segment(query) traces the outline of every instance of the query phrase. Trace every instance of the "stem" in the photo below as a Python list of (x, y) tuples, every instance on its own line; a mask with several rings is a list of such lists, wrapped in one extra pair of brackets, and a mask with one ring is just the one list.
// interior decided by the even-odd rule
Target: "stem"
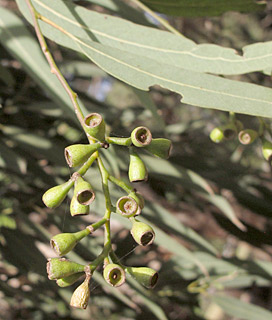
[(116, 178), (110, 175), (109, 175), (108, 179), (110, 179), (108, 180), (115, 184), (121, 188), (129, 194), (129, 193), (134, 192), (134, 189), (123, 181)]
[(101, 264), (108, 255), (111, 250), (111, 244), (106, 244), (103, 249), (102, 251), (96, 259), (90, 264), (89, 265), (91, 273), (93, 273), (97, 267)]
[(96, 160), (99, 155), (97, 151), (91, 155), (89, 159), (85, 162), (77, 172), (82, 176), (84, 175), (91, 166), (95, 160)]
[(85, 228), (88, 229), (90, 232), (91, 233), (98, 229), (99, 228), (107, 222), (107, 219), (105, 218), (103, 218), (97, 222), (90, 225)]
[(174, 34), (184, 37), (180, 32), (168, 23), (168, 21), (157, 14), (152, 10), (148, 8), (148, 7), (138, 0), (130, 0), (134, 3), (144, 11), (148, 13), (149, 14), (163, 26), (169, 31), (173, 33)]
[(77, 95), (71, 88), (57, 66), (52, 55), (49, 50), (46, 42), (39, 25), (38, 20), (43, 20), (43, 18), (41, 14), (36, 10), (31, 1), (32, 0), (25, 0), (28, 7), (30, 11), (32, 17), (35, 30), (38, 39), (42, 50), (50, 66), (51, 70), (52, 73), (55, 74), (68, 94), (74, 107), (76, 115), (81, 125), (85, 132), (84, 120), (84, 117), (81, 109), (78, 102)]

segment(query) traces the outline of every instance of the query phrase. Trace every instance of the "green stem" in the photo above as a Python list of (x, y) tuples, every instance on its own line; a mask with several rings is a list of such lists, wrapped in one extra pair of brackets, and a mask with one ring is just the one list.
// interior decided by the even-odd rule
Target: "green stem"
[(98, 229), (99, 228), (107, 222), (107, 220), (104, 216), (102, 219), (97, 222), (90, 225), (85, 228), (88, 229), (90, 232), (91, 233)]
[(84, 175), (91, 166), (96, 159), (97, 159), (99, 155), (98, 152), (94, 152), (96, 153), (93, 153), (90, 157), (81, 167), (77, 172), (82, 176)]
[(109, 254), (109, 253), (111, 250), (111, 245), (110, 243), (105, 245), (102, 251), (96, 259), (90, 264), (89, 265), (91, 273), (93, 273), (95, 270), (104, 260)]
[(121, 188), (129, 194), (129, 193), (134, 192), (134, 188), (130, 186), (123, 181), (116, 178), (110, 175), (109, 175), (108, 179), (113, 183), (120, 187)]

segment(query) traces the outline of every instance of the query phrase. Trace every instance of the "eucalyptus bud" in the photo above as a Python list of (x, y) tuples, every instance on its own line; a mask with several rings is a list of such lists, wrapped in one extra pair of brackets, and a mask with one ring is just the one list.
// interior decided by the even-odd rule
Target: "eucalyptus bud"
[(147, 146), (146, 145), (145, 150), (149, 151), (151, 153), (156, 156), (164, 159), (168, 159), (169, 157), (172, 145), (171, 141), (169, 139), (159, 138), (155, 138), (157, 139), (152, 139), (151, 143)]
[(152, 244), (155, 238), (155, 233), (151, 226), (148, 225), (135, 219), (131, 219), (133, 224), (132, 227), (131, 231), (130, 231), (134, 239), (139, 245), (146, 246)]
[(75, 167), (80, 165), (87, 161), (90, 156), (101, 147), (100, 143), (95, 143), (91, 144), (77, 144), (69, 146), (65, 148), (65, 157), (69, 167)]
[(238, 138), (240, 142), (241, 143), (245, 145), (246, 145), (250, 144), (254, 142), (258, 136), (258, 132), (254, 130), (250, 129), (247, 129), (240, 131), (238, 135)]
[(142, 147), (146, 146), (150, 144), (152, 140), (152, 135), (149, 129), (145, 127), (137, 127), (132, 131), (131, 136), (132, 143), (137, 147)]
[(154, 269), (146, 267), (126, 267), (125, 271), (128, 273), (142, 285), (147, 288), (154, 288), (158, 280), (158, 274)]
[(71, 298), (70, 302), (70, 306), (77, 308), (86, 309), (90, 298), (90, 290), (89, 285), (91, 277), (87, 275), (84, 281), (74, 292)]
[(222, 142), (224, 139), (223, 127), (217, 127), (213, 129), (210, 133), (210, 138), (213, 142), (218, 143)]
[(47, 264), (47, 269), (48, 277), (50, 280), (54, 280), (70, 276), (71, 275), (76, 273), (83, 272), (85, 268), (85, 266), (68, 260), (63, 258), (49, 258)]
[(60, 287), (66, 287), (70, 286), (75, 283), (75, 282), (79, 280), (79, 278), (83, 276), (85, 273), (83, 272), (79, 272), (81, 273), (76, 273), (66, 277), (62, 278), (56, 280), (57, 285)]
[(79, 175), (78, 175), (75, 183), (74, 194), (74, 195), (79, 203), (83, 205), (87, 205), (91, 204), (94, 200), (95, 198), (95, 194), (92, 187), (90, 183), (86, 181)]
[(73, 197), (70, 204), (70, 212), (72, 216), (82, 215), (86, 215), (89, 214), (89, 205), (83, 205), (78, 202), (76, 197), (74, 195)]
[(262, 142), (262, 152), (264, 157), (267, 161), (271, 162), (272, 158), (272, 143), (269, 141), (265, 139), (263, 139)]
[(128, 196), (124, 196), (120, 198), (119, 198), (116, 204), (117, 212), (123, 216), (129, 218), (135, 215), (136, 215), (140, 214), (141, 210), (140, 206), (137, 203), (132, 197)]
[(51, 188), (45, 192), (42, 198), (43, 201), (46, 206), (50, 208), (55, 208), (59, 206), (65, 198), (67, 194), (72, 187), (74, 183), (75, 182), (71, 179), (66, 182), (57, 186)]
[(129, 169), (128, 173), (130, 182), (135, 182), (146, 181), (148, 177), (148, 173), (144, 163), (137, 153), (131, 148), (130, 151), (130, 160)]
[(61, 233), (56, 235), (52, 238), (50, 242), (51, 246), (56, 253), (61, 256), (66, 254), (72, 250), (81, 239), (90, 234), (89, 228), (88, 230), (87, 228), (83, 230), (75, 233)]
[(103, 142), (105, 139), (105, 124), (104, 120), (100, 114), (96, 113), (91, 113), (84, 118), (84, 121), (85, 129), (88, 134), (88, 135), (97, 140)]
[(115, 287), (121, 286), (125, 281), (125, 273), (122, 267), (117, 264), (109, 263), (104, 268), (103, 275), (105, 280), (111, 285)]

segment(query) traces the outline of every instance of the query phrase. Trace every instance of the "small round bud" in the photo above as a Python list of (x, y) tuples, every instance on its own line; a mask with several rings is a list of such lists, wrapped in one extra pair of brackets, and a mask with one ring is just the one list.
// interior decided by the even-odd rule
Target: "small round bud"
[(135, 215), (136, 215), (140, 214), (141, 210), (140, 206), (137, 203), (132, 197), (128, 196), (124, 196), (120, 198), (119, 198), (116, 204), (117, 212), (123, 216), (129, 218)]
[(238, 138), (240, 142), (241, 143), (245, 145), (246, 145), (250, 144), (254, 142), (258, 136), (258, 132), (254, 130), (250, 129), (247, 129), (240, 131), (238, 135)]
[(111, 285), (115, 287), (121, 286), (125, 281), (125, 273), (122, 267), (117, 264), (109, 263), (104, 268), (103, 275), (105, 280)]
[(74, 292), (71, 298), (70, 302), (70, 306), (77, 308), (84, 309), (86, 309), (87, 308), (90, 297), (90, 290), (89, 285), (91, 277), (87, 275), (84, 281)]
[(217, 127), (213, 129), (210, 133), (210, 138), (213, 142), (218, 143), (222, 142), (224, 139), (224, 134), (222, 128), (223, 127)]
[(50, 258), (49, 260), (48, 258), (47, 269), (48, 277), (50, 280), (54, 280), (66, 277), (71, 275), (75, 273), (83, 272), (85, 268), (85, 266), (68, 260), (63, 258)]
[(128, 174), (130, 182), (135, 182), (146, 181), (148, 177), (148, 173), (144, 163), (137, 153), (132, 150), (132, 147), (130, 150), (130, 161)]
[(151, 153), (157, 157), (165, 159), (168, 159), (171, 151), (172, 145), (171, 141), (168, 139), (160, 138), (156, 138), (158, 139), (152, 139), (151, 143), (147, 146), (144, 149)]
[(80, 240), (89, 234), (90, 234), (90, 232), (87, 228), (83, 230), (75, 233), (64, 233), (58, 234), (53, 237), (50, 242), (52, 248), (57, 254), (61, 256), (66, 254), (72, 250)]
[(74, 195), (73, 197), (70, 204), (70, 212), (72, 216), (84, 215), (88, 215), (89, 213), (89, 205), (83, 205), (78, 202), (76, 197)]
[(146, 267), (128, 267), (124, 270), (128, 273), (142, 285), (147, 288), (154, 288), (158, 280), (158, 274), (154, 269)]
[(62, 278), (56, 280), (57, 285), (60, 287), (66, 287), (70, 286), (75, 283), (75, 282), (79, 280), (79, 278), (83, 276), (86, 273), (82, 272), (80, 273), (76, 273), (66, 277)]
[(271, 162), (272, 158), (272, 143), (269, 141), (265, 139), (263, 139), (262, 142), (262, 152), (264, 157), (267, 161)]
[(130, 231), (134, 239), (139, 245), (146, 246), (152, 244), (155, 238), (155, 233), (151, 226), (148, 225), (135, 219), (133, 219), (132, 222), (133, 223), (131, 231)]
[(149, 129), (145, 127), (137, 127), (132, 131), (131, 136), (132, 143), (137, 147), (142, 147), (146, 146), (150, 144), (152, 140), (152, 135)]
[(59, 206), (62, 203), (70, 189), (71, 189), (74, 183), (74, 182), (71, 178), (70, 180), (62, 184), (49, 189), (49, 190), (46, 191), (43, 196), (42, 199), (45, 205), (50, 208), (55, 208)]
[(95, 194), (92, 187), (90, 183), (86, 181), (80, 176), (78, 175), (75, 183), (74, 194), (74, 195), (79, 203), (83, 205), (87, 205), (91, 204), (94, 200), (95, 198)]
[(105, 139), (105, 124), (104, 120), (100, 114), (96, 113), (91, 113), (84, 118), (84, 121), (85, 129), (88, 134), (88, 135), (97, 140), (103, 142)]
[(80, 165), (87, 161), (90, 156), (102, 146), (98, 143), (94, 143), (92, 144), (77, 144), (69, 146), (65, 148), (65, 156), (67, 163), (70, 167), (75, 167)]

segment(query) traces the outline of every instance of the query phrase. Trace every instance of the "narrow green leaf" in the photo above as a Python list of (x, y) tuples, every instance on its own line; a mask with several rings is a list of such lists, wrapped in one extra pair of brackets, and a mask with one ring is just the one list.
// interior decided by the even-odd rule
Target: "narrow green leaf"
[(213, 295), (212, 297), (211, 295), (211, 300), (218, 305), (229, 315), (233, 316), (242, 320), (271, 320), (272, 318), (272, 313), (258, 306), (252, 304), (246, 303), (240, 300), (231, 297), (220, 295)]
[(264, 10), (265, 6), (264, 3), (259, 4), (253, 0), (227, 0), (229, 1), (221, 0), (172, 0), (168, 1), (160, 0), (143, 0), (141, 1), (152, 9), (156, 11), (170, 15), (188, 17), (195, 17), (216, 16), (228, 11), (250, 12), (254, 12)]
[(16, 221), (12, 218), (6, 215), (2, 214), (0, 214), (0, 228), (3, 227), (10, 229), (16, 229)]

